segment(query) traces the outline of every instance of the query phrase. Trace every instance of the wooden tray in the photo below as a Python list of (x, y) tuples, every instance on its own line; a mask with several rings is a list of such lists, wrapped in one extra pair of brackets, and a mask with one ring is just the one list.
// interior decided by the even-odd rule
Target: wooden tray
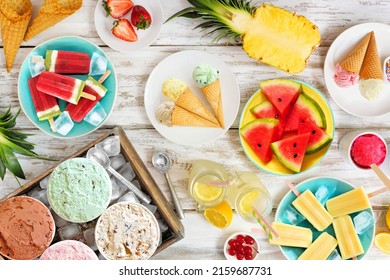
[[(98, 138), (64, 160), (84, 156), (90, 148), (94, 147), (98, 143), (110, 136), (116, 135), (120, 137), (121, 152), (125, 158), (131, 165), (136, 175), (136, 179), (139, 181), (144, 192), (149, 194), (152, 199), (152, 203), (157, 206), (157, 210), (163, 220), (168, 226), (168, 230), (164, 232), (160, 246), (156, 250), (155, 255), (176, 242), (184, 238), (184, 227), (176, 215), (171, 206), (160, 189), (136, 151), (128, 138), (122, 128), (116, 126), (113, 130), (102, 135)], [(29, 182), (0, 200), (0, 202), (8, 198), (19, 195), (26, 194), (31, 190), (38, 186), (40, 181), (49, 175), (61, 162), (42, 173)], [(52, 241), (54, 242), (58, 241), (58, 236)], [(97, 222), (95, 221), (89, 223)]]

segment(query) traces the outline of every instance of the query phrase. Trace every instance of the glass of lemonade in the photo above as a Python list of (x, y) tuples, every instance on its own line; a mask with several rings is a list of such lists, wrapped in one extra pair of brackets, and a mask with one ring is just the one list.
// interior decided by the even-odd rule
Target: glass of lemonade
[(189, 193), (198, 204), (199, 206), (206, 207), (215, 206), (219, 204), (226, 198), (227, 188), (231, 178), (222, 165), (211, 161), (205, 160), (196, 160), (193, 164), (190, 172), (189, 179)]
[(254, 206), (259, 212), (264, 217), (268, 216), (272, 210), (272, 199), (267, 189), (257, 177), (255, 174), (248, 172), (238, 172), (237, 176), (240, 182), (237, 188), (235, 195), (235, 209), (241, 218), (248, 222), (255, 223), (257, 222), (257, 220), (252, 213)]

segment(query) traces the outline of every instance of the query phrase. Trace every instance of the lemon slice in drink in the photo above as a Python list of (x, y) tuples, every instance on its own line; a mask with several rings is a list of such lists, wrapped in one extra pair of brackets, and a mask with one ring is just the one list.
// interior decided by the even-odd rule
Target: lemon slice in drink
[(223, 192), (223, 188), (219, 187), (210, 186), (206, 184), (198, 182), (196, 182), (193, 188), (193, 191), (194, 195), (198, 201), (203, 202), (211, 202), (219, 199), (221, 196)]
[(249, 215), (252, 211), (253, 208), (252, 208), (256, 200), (260, 194), (260, 192), (256, 190), (255, 191), (251, 191), (245, 194), (241, 199), (239, 203), (240, 212), (245, 216), (249, 216)]
[(386, 254), (390, 254), (390, 233), (386, 232), (382, 232), (384, 233), (379, 233), (375, 236), (374, 241), (374, 243), (379, 250)]

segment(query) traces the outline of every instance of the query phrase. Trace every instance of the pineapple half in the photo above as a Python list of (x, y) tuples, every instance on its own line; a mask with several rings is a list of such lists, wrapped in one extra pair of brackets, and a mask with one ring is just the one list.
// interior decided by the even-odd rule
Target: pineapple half
[(278, 7), (267, 4), (263, 4), (257, 8), (251, 6), (250, 3), (244, 0), (187, 0), (193, 6), (180, 11), (169, 18), (168, 21), (176, 17), (202, 18), (205, 21), (194, 28), (209, 29), (213, 29), (205, 35), (209, 35), (217, 32), (216, 41), (226, 36), (230, 39), (236, 39), (241, 38), (243, 50), (247, 53), (249, 57), (253, 58), (291, 74), (296, 74), (301, 72), (305, 69), (308, 59), (312, 53), (321, 42), (321, 37), (317, 26), (304, 17)]

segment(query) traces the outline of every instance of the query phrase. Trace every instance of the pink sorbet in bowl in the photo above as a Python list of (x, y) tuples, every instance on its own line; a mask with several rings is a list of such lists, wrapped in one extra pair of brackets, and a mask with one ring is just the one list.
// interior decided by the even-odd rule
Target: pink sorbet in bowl
[(380, 138), (376, 135), (372, 134), (367, 134), (359, 136), (355, 139), (352, 145), (351, 150), (351, 157), (354, 163), (358, 166), (362, 168), (370, 168), (371, 164), (381, 165), (384, 161), (386, 157), (387, 151), (386, 143)]

